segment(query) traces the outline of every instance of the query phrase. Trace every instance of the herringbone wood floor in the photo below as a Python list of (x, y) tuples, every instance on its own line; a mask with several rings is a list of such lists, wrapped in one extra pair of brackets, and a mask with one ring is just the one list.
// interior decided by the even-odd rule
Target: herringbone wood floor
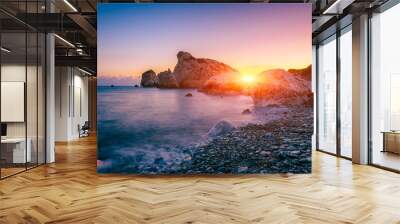
[(313, 175), (289, 175), (213, 176), (164, 176), (150, 177), (115, 175), (97, 175), (96, 170), (96, 139), (91, 137), (80, 141), (57, 145), (57, 163), (43, 166), (19, 175), (0, 181), (0, 223), (174, 223), (325, 223), (400, 223), (400, 175), (371, 167), (354, 165), (348, 161), (317, 152), (313, 156)]

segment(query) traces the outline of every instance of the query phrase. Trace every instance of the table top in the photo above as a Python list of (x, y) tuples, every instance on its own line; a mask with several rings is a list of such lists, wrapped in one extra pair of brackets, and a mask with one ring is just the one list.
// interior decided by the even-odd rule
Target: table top
[[(25, 142), (25, 138), (4, 138), (6, 139), (1, 139), (1, 143), (18, 143)], [(27, 140), (29, 141), (30, 139), (28, 138)]]
[(394, 131), (382, 131), (380, 132), (385, 134), (387, 133), (388, 134), (400, 134), (400, 131), (396, 131), (398, 130)]

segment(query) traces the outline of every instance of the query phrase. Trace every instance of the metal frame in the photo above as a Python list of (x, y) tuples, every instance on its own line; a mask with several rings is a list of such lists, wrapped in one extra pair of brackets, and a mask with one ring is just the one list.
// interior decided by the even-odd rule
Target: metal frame
[[(341, 129), (340, 104), (341, 100), (340, 93), (341, 70), (340, 59), (341, 61), (340, 54), (340, 37), (344, 34), (344, 30), (349, 29), (347, 28), (353, 24), (351, 23), (343, 27), (336, 25), (336, 32), (320, 41), (316, 46), (316, 102), (317, 100), (316, 107), (316, 151), (322, 152), (331, 155), (348, 160), (352, 160), (352, 158), (342, 155), (341, 150)], [(333, 36), (335, 34), (335, 38), (331, 41), (336, 41), (336, 152), (334, 153), (319, 148), (319, 96), (318, 98), (319, 92), (319, 55), (318, 51), (320, 43), (327, 40)]]
[(372, 99), (371, 95), (372, 91), (372, 82), (371, 84), (372, 79), (371, 75), (372, 67), (371, 61), (372, 51), (372, 41), (371, 24), (372, 14), (370, 11), (368, 14), (368, 20), (367, 43), (368, 47), (367, 60), (368, 67), (367, 72), (367, 80), (368, 86), (367, 93), (368, 91), (367, 100), (367, 109), (368, 107), (367, 116), (368, 123), (367, 126), (367, 131), (368, 135), (367, 139), (368, 143), (368, 155), (367, 162), (372, 165), (373, 157), (372, 159), (373, 154), (372, 143)]
[(338, 108), (337, 113), (338, 120), (337, 120), (339, 128), (338, 127), (337, 134), (338, 141), (337, 142), (338, 150), (337, 154), (338, 154), (340, 158), (349, 159), (347, 160), (352, 160), (352, 158), (344, 155), (342, 153), (341, 142), (342, 144), (341, 134), (342, 130), (341, 121), (342, 121), (341, 116), (341, 102), (342, 98), (340, 94), (341, 92), (341, 87), (340, 87), (342, 79), (342, 73), (341, 60), (340, 53), (341, 55), (340, 46), (341, 42), (340, 39), (344, 34), (348, 32), (352, 32), (352, 23), (340, 28), (337, 35), (338, 39), (337, 38), (338, 43), (337, 60), (337, 66), (338, 70), (337, 71), (338, 75), (337, 84), (338, 85), (337, 96), (338, 100), (337, 107)]
[[(38, 69), (39, 63), (39, 34), (40, 33), (36, 32), (36, 46), (37, 44), (36, 53), (36, 65), (37, 63), (36, 70), (36, 95), (37, 105), (39, 105), (39, 67)], [(37, 106), (36, 109), (36, 142), (37, 146), (36, 161), (37, 166), (39, 163), (39, 106)], [(36, 9), (37, 13), (39, 11), (39, 7), (37, 3), (36, 5)]]
[(340, 93), (341, 77), (340, 52), (340, 47), (341, 41), (340, 39), (341, 35), (341, 31), (337, 29), (336, 34), (336, 153), (340, 158), (341, 154), (341, 106), (340, 108), (341, 98)]
[[(25, 130), (25, 170), (29, 169), (28, 168), (27, 164), (28, 158), (27, 147), (28, 149), (28, 128), (27, 109), (27, 91), (28, 71), (28, 24), (25, 23), (25, 81), (24, 106), (24, 110)], [(27, 2), (25, 2), (25, 12), (27, 12)], [(25, 13), (25, 20), (27, 17), (27, 13)]]
[(316, 89), (315, 96), (316, 100), (315, 107), (315, 123), (316, 127), (315, 128), (316, 132), (315, 137), (316, 135), (316, 150), (320, 149), (319, 148), (319, 94), (318, 96), (319, 90), (319, 62), (318, 64), (319, 58), (319, 44), (317, 44), (315, 48), (316, 61), (315, 62), (315, 83)]
[[(316, 66), (317, 64), (316, 71), (316, 94), (317, 98), (316, 111), (316, 132), (317, 130), (316, 139), (316, 151), (322, 152), (327, 154), (337, 156), (336, 154), (325, 150), (320, 148), (319, 145), (319, 100), (319, 75), (320, 77), (319, 70), (319, 48), (320, 43), (321, 43), (327, 40), (333, 36), (337, 34), (336, 33), (331, 35), (330, 35), (325, 38), (318, 43), (317, 46), (318, 46), (316, 49)], [(334, 39), (330, 41), (337, 41), (337, 37), (336, 35)], [(337, 88), (337, 80), (336, 82), (336, 90)], [(337, 47), (336, 48), (336, 54), (337, 52)], [(336, 94), (336, 99), (337, 97), (337, 92)], [(336, 143), (336, 147), (337, 149), (337, 145)], [(336, 114), (337, 116), (337, 111)], [(336, 43), (337, 46), (337, 42)]]
[[(2, 74), (1, 69), (2, 71), (1, 67), (2, 67), (1, 63), (2, 59), (2, 54), (0, 51), (0, 84), (1, 84)], [(0, 145), (0, 164), (1, 166), (1, 161), (2, 147), (0, 143)], [(2, 46), (2, 32), (0, 32), (0, 46)], [(1, 85), (0, 86), (0, 111), (1, 109)], [(1, 173), (2, 170), (0, 165), (0, 181), (2, 178), (2, 171)], [(1, 123), (1, 111), (0, 113), (0, 125)], [(0, 23), (0, 31), (1, 29), (2, 23)], [(0, 136), (1, 138), (1, 133)]]

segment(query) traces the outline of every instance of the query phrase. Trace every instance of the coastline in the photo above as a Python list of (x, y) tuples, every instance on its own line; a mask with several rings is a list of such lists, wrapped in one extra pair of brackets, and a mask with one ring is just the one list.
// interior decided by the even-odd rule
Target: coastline
[(241, 127), (237, 130), (213, 140), (207, 144), (196, 149), (191, 160), (183, 163), (181, 172), (189, 174), (210, 173), (238, 173), (242, 174), (253, 173), (311, 173), (311, 140), (313, 127), (301, 122), (293, 122), (293, 118), (297, 119), (312, 120), (312, 116), (305, 117), (304, 115), (309, 114), (309, 108), (297, 108), (295, 114), (262, 124), (251, 124)]
[[(118, 171), (124, 173), (149, 174), (213, 174), (232, 173), (246, 174), (259, 173), (263, 174), (272, 173), (311, 173), (311, 138), (313, 131), (313, 123), (312, 108), (306, 107), (291, 107), (277, 119), (267, 120), (259, 124), (249, 124), (239, 127), (233, 131), (213, 139), (187, 147), (172, 147), (163, 149), (159, 153), (165, 156), (157, 156), (151, 159), (140, 153), (133, 159), (129, 162), (125, 161), (127, 168)], [(115, 172), (110, 164), (104, 164), (107, 166), (99, 166), (99, 173), (111, 173)], [(265, 114), (265, 118), (271, 116), (271, 114)], [(113, 164), (117, 166), (121, 166), (121, 164)]]

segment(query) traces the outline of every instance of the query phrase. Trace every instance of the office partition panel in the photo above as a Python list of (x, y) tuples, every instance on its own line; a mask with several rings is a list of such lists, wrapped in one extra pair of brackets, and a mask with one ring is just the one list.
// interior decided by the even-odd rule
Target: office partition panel
[[(27, 87), (26, 83), (27, 77), (27, 40), (26, 32), (12, 32), (4, 33), (1, 34), (2, 57), (1, 55), (1, 75), (0, 80), (3, 85), (0, 85), (2, 97), (1, 109), (1, 115), (5, 115), (1, 119), (1, 124), (6, 128), (2, 128), (2, 137), (0, 146), (1, 154), (1, 174), (3, 178), (26, 170), (27, 162), (30, 162), (32, 153), (31, 142), (27, 141), (26, 102), (26, 93)], [(17, 102), (6, 101), (7, 97), (11, 97), (19, 95)], [(6, 114), (14, 113), (14, 109), (16, 114), (22, 114), (15, 118)], [(22, 104), (17, 107), (8, 106), (14, 104)], [(12, 86), (9, 88), (6, 86)]]
[[(45, 162), (45, 96), (46, 89), (45, 80), (45, 60), (46, 56), (45, 49), (45, 35), (38, 30), (2, 12), (0, 14), (0, 43), (1, 50), (0, 65), (1, 69), (0, 78), (1, 83), (0, 88), (1, 95), (0, 100), (1, 104), (0, 108), (1, 112), (0, 118), (1, 122), (2, 137), (0, 147), (0, 179), (4, 178), (37, 166)], [(42, 7), (44, 1), (19, 1), (18, 5), (21, 17), (25, 13), (40, 13), (45, 11)], [(4, 24), (2, 20), (14, 21), (12, 30), (6, 29), (9, 27), (1, 27)], [(8, 4), (14, 4), (16, 2), (0, 2), (0, 6), (5, 6)]]

